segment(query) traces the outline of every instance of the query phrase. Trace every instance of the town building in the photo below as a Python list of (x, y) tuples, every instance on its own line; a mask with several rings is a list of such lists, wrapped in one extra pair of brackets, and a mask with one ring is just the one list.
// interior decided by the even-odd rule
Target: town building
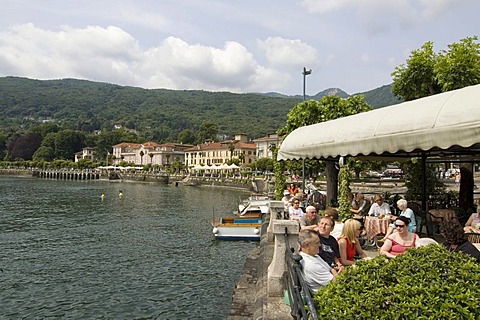
[(176, 143), (169, 143), (159, 144), (151, 141), (141, 144), (124, 142), (113, 146), (112, 156), (114, 165), (118, 165), (121, 162), (133, 163), (136, 165), (145, 165), (149, 164), (156, 165), (167, 166), (175, 162), (185, 163), (185, 149), (193, 147), (191, 145)]
[(254, 141), (256, 145), (256, 155), (257, 159), (262, 158), (273, 158), (273, 154), (271, 146), (273, 145), (279, 148), (280, 145), (282, 140), (282, 137), (280, 137), (276, 134), (268, 134), (267, 136), (260, 138), (252, 140)]
[(219, 142), (207, 141), (204, 143), (185, 150), (185, 161), (184, 163), (186, 167), (192, 167), (198, 165), (220, 165), (226, 163), (234, 158), (239, 159), (240, 166), (250, 164), (256, 160), (256, 146), (254, 142), (249, 142), (247, 134), (236, 134), (233, 140), (228, 140)]
[(84, 160), (82, 159), (93, 161), (94, 159), (94, 148), (88, 147), (84, 147), (81, 152), (79, 152), (75, 153), (75, 162), (79, 162), (79, 160)]

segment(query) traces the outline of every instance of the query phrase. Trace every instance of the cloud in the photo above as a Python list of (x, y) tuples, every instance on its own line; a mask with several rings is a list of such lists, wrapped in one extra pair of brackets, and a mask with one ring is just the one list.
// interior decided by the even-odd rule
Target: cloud
[(405, 0), (326, 0), (322, 1), (312, 0), (303, 0), (302, 5), (310, 14), (319, 14), (323, 15), (330, 14), (343, 14), (348, 11), (353, 11), (366, 30), (371, 34), (383, 33), (395, 28), (410, 28), (434, 19), (438, 18), (461, 5), (474, 0), (438, 0), (434, 1), (428, 0), (413, 1)]
[(278, 70), (258, 64), (253, 55), (240, 43), (232, 41), (225, 42), (221, 48), (189, 43), (177, 37), (168, 37), (158, 45), (143, 51), (134, 37), (117, 27), (107, 27), (91, 26), (79, 29), (64, 27), (59, 31), (51, 31), (38, 28), (32, 24), (25, 24), (12, 27), (5, 32), (0, 33), (0, 75), (10, 75), (31, 77), (41, 79), (68, 78), (77, 78), (152, 88), (187, 89), (200, 89), (216, 91), (246, 92), (253, 91), (271, 91), (286, 87), (290, 78)]
[(286, 39), (279, 37), (269, 37), (264, 41), (257, 40), (259, 46), (265, 53), (266, 58), (271, 65), (286, 66), (298, 66), (311, 65), (318, 59), (317, 54), (317, 50), (313, 47), (297, 39), (295, 40)]
[(123, 81), (129, 77), (127, 65), (135, 61), (141, 57), (136, 40), (120, 29), (115, 27), (102, 28), (98, 27), (87, 27), (83, 29), (64, 28), (57, 32), (39, 29), (32, 24), (23, 24), (11, 28), (5, 32), (0, 33), (0, 69), (2, 73), (9, 71), (5, 75), (14, 75), (34, 77), (43, 79), (69, 77), (92, 79), (108, 79), (112, 81)]

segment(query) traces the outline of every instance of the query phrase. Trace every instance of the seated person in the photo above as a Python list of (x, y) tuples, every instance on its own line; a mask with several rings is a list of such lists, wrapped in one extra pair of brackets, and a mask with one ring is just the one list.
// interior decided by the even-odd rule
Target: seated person
[(343, 230), (344, 224), (344, 223), (338, 220), (338, 210), (332, 207), (328, 207), (323, 214), (327, 217), (329, 217), (335, 222), (333, 230), (331, 230), (330, 235), (332, 235), (336, 240), (341, 234)]
[(480, 252), (473, 244), (468, 241), (464, 232), (460, 224), (455, 220), (450, 221), (441, 223), (441, 233), (445, 240), (444, 246), (451, 252), (462, 252), (471, 256), (477, 260), (480, 264)]
[(353, 265), (355, 260), (355, 255), (357, 255), (361, 258), (367, 258), (366, 254), (364, 253), (358, 240), (358, 236), (360, 235), (361, 227), (360, 222), (354, 219), (349, 219), (345, 221), (342, 233), (337, 241), (339, 246), (340, 256), (340, 263), (345, 266)]
[(383, 201), (383, 197), (379, 194), (376, 194), (374, 198), (374, 202), (371, 206), (367, 215), (377, 217), (381, 215), (391, 214), (391, 212), (389, 204)]
[[(398, 216), (403, 216), (408, 218), (410, 220), (410, 224), (408, 226), (408, 231), (412, 233), (416, 233), (416, 221), (414, 213), (411, 209), (407, 207), (408, 202), (404, 199), (401, 199), (397, 201), (397, 206), (401, 211), (400, 215)], [(389, 227), (386, 234), (380, 241), (384, 242), (389, 235), (394, 231), (395, 225), (392, 223)], [(392, 219), (397, 217), (392, 215)]]
[(397, 231), (389, 236), (385, 241), (383, 245), (380, 250), (380, 254), (385, 256), (389, 258), (394, 258), (398, 255), (405, 253), (406, 249), (415, 247), (415, 243), (418, 236), (414, 233), (408, 232), (408, 226), (410, 223), (410, 219), (404, 216), (400, 216), (396, 218), (395, 223), (394, 222)]
[(353, 193), (349, 193), (348, 196), (348, 200), (352, 209), (358, 209), (358, 204), (356, 200), (356, 198)]
[(299, 234), (299, 242), (301, 250), (299, 254), (303, 257), (300, 262), (302, 266), (302, 271), (305, 281), (312, 291), (317, 291), (321, 286), (325, 286), (337, 276), (337, 272), (332, 268), (318, 255), (320, 246), (320, 242), (319, 237), (316, 232), (309, 230), (302, 230)]
[[(478, 213), (472, 213), (471, 215), (465, 224), (465, 232), (470, 232), (472, 228), (472, 227), (476, 229), (480, 229), (480, 228), (475, 227), (480, 224), (480, 213), (476, 212)], [(479, 210), (480, 212), (480, 207)]]
[(300, 225), (300, 229), (303, 230), (310, 230), (317, 231), (318, 229), (318, 224), (320, 221), (320, 217), (317, 213), (316, 207), (312, 206), (308, 206), (306, 209), (306, 213), (298, 220)]
[(293, 199), (293, 198), (288, 190), (285, 190), (284, 192), (284, 196), (281, 200), (284, 206), (284, 211), (287, 212), (292, 203)]
[(318, 226), (318, 232), (320, 240), (320, 244), (319, 255), (327, 264), (333, 268), (338, 272), (344, 269), (339, 260), (340, 256), (337, 240), (329, 234), (333, 230), (334, 222), (329, 216), (322, 217)]
[(289, 187), (288, 186), (288, 190), (292, 196), (295, 196), (299, 191), (299, 190), (294, 183), (291, 183)]
[(299, 200), (295, 198), (292, 203), (292, 206), (288, 208), (289, 212), (289, 219), (292, 220), (299, 220), (304, 214), (303, 210), (300, 207), (300, 202)]
[(370, 203), (369, 201), (365, 199), (364, 195), (361, 193), (357, 193), (356, 198), (357, 208), (350, 208), (350, 210), (351, 212), (360, 216), (365, 216), (367, 215), (370, 208)]

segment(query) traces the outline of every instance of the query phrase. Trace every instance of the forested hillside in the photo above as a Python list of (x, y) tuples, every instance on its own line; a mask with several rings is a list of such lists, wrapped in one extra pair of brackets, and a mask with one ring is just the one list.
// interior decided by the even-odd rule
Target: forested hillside
[[(173, 141), (177, 140), (179, 132), (185, 129), (197, 130), (202, 124), (214, 122), (218, 125), (219, 133), (230, 136), (238, 132), (246, 133), (252, 138), (257, 138), (274, 132), (285, 124), (287, 112), (296, 104), (302, 101), (302, 97), (298, 96), (292, 97), (275, 94), (237, 94), (225, 92), (214, 92), (186, 90), (146, 89), (81, 80), (69, 79), (45, 81), (14, 77), (2, 77), (0, 81), (0, 129), (6, 130), (21, 127), (27, 129), (45, 120), (53, 121), (63, 127), (90, 132), (104, 128), (112, 128), (115, 123), (131, 129), (136, 129), (147, 138), (158, 142)], [(387, 105), (396, 100), (391, 93), (389, 85), (366, 93), (366, 101), (374, 107)], [(328, 89), (310, 98), (320, 100), (322, 96), (334, 93), (342, 97), (349, 96), (339, 89)], [(384, 97), (378, 98), (378, 89)]]

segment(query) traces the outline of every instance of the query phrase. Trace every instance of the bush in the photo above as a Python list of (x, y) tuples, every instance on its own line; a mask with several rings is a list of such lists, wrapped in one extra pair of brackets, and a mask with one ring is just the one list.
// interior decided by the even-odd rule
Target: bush
[(314, 298), (318, 303), (318, 312), (319, 318), (328, 319), (480, 319), (480, 265), (472, 258), (462, 253), (450, 253), (442, 245), (430, 245), (428, 246), (409, 250), (403, 255), (391, 260), (381, 256), (369, 261), (359, 261), (354, 268), (349, 268), (340, 274), (338, 278), (326, 287), (322, 288), (316, 293)]

